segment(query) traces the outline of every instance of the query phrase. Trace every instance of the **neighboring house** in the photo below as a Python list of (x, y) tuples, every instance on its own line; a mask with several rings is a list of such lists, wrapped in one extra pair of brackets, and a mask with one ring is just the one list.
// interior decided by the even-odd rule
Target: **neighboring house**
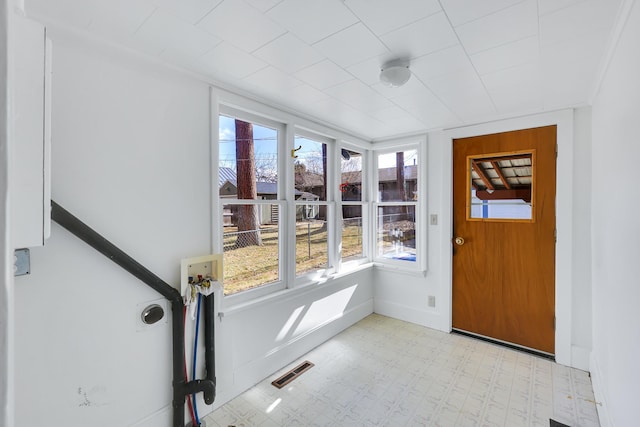
[[(219, 193), (222, 199), (237, 199), (237, 178), (236, 173), (233, 169), (225, 167), (219, 167)], [(257, 182), (256, 185), (257, 198), (263, 200), (277, 200), (277, 183), (273, 182)], [(279, 216), (278, 205), (275, 204), (271, 205), (262, 205), (260, 215), (260, 224), (277, 224)], [(296, 220), (317, 218), (318, 213), (318, 205), (312, 205), (299, 206), (296, 211)], [(233, 205), (227, 205), (223, 208), (224, 222), (225, 226), (237, 225), (236, 210)], [(296, 200), (313, 201), (318, 201), (320, 197), (309, 192), (301, 191), (296, 189), (294, 193)]]

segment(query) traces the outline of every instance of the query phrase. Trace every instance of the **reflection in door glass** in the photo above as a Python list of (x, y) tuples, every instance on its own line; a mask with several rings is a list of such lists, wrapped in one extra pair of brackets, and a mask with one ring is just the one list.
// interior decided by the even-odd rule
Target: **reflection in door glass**
[(516, 153), (501, 153), (485, 157), (469, 157), (470, 184), (469, 189), (470, 197), (469, 218), (476, 219), (501, 219), (532, 220), (532, 190), (534, 175), (534, 157), (532, 152), (518, 152)]

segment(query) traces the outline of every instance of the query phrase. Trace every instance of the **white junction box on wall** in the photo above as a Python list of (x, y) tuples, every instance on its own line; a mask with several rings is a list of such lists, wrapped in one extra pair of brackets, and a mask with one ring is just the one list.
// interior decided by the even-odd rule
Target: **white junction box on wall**
[(198, 276), (205, 278), (210, 278), (215, 281), (222, 282), (223, 274), (223, 258), (221, 254), (212, 254), (198, 257), (181, 259), (181, 293), (183, 296), (190, 282), (188, 278), (192, 277), (192, 281), (198, 281)]

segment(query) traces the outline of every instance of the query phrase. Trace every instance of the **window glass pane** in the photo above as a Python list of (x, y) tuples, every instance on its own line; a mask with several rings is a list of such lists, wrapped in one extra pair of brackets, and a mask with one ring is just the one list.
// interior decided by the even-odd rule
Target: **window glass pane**
[(409, 205), (401, 206), (379, 206), (377, 214), (377, 253), (380, 257), (397, 260), (409, 261), (416, 262), (416, 256), (415, 213), (415, 206)]
[(244, 199), (277, 199), (277, 167), (278, 163), (277, 158), (277, 130), (253, 123), (246, 122), (229, 117), (221, 115), (219, 125), (219, 187), (221, 197)]
[(342, 227), (342, 257), (343, 261), (358, 259), (364, 257), (363, 248), (362, 208), (362, 205), (343, 205), (342, 210), (343, 214)]
[(378, 201), (406, 201), (417, 200), (418, 196), (417, 191), (417, 176), (418, 160), (417, 149), (398, 152), (382, 154), (378, 155)]
[[(224, 293), (228, 295), (277, 281), (279, 277), (278, 221), (279, 215), (278, 205), (239, 204), (224, 204), (223, 212)], [(276, 129), (222, 115), (219, 115), (219, 163), (218, 192), (223, 203), (227, 200), (277, 200), (278, 162), (277, 158), (278, 134)]]
[(470, 202), (469, 217), (476, 219), (513, 219), (532, 220), (532, 190), (534, 175), (533, 153), (506, 153), (493, 155), (489, 157), (469, 157), (470, 183), (469, 187), (470, 195)]
[[(224, 294), (228, 295), (269, 283), (279, 280), (279, 234), (278, 227), (279, 205), (242, 204), (244, 205), (228, 204), (223, 206), (224, 228), (223, 244), (224, 278)], [(254, 227), (245, 224), (259, 224)]]
[(296, 275), (326, 268), (328, 263), (328, 243), (327, 239), (328, 235), (327, 224), (325, 217), (320, 212), (320, 207), (325, 208), (321, 210), (326, 212), (326, 206), (311, 205), (303, 204), (296, 204)]
[(295, 154), (297, 157), (294, 164), (294, 172), (295, 200), (321, 201), (326, 201), (327, 197), (325, 184), (327, 176), (327, 145), (323, 143), (299, 136), (295, 136), (295, 146), (297, 150)]
[(340, 186), (341, 198), (342, 201), (362, 201), (362, 182), (363, 158), (362, 154), (351, 150), (341, 149), (341, 182)]

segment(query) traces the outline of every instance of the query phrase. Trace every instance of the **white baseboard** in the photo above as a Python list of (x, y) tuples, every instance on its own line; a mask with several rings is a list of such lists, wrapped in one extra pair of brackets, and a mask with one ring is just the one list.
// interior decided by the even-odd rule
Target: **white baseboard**
[(318, 325), (304, 334), (295, 337), (283, 344), (263, 358), (236, 368), (233, 374), (233, 385), (216, 396), (216, 400), (212, 406), (207, 407), (205, 415), (216, 409), (274, 373), (283, 368), (313, 349), (364, 318), (373, 313), (373, 299), (370, 299)]
[(601, 427), (614, 427), (608, 412), (608, 407), (601, 378), (603, 378), (596, 358), (592, 352), (590, 360), (590, 369), (592, 385), (600, 424)]
[(376, 298), (374, 306), (374, 312), (383, 315), (427, 327), (445, 332), (451, 332), (443, 326), (442, 314), (436, 311), (422, 310), (388, 301), (382, 301)]

